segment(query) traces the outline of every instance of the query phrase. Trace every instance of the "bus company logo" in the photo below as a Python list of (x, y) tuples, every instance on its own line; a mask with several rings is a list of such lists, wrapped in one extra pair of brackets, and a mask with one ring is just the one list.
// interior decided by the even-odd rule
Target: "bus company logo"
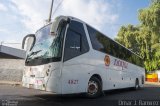
[(128, 63), (124, 61), (117, 59), (115, 59), (114, 64), (114, 66), (122, 67), (122, 71), (123, 70), (128, 68)]
[(110, 65), (110, 58), (107, 54), (104, 59), (105, 65), (108, 66)]

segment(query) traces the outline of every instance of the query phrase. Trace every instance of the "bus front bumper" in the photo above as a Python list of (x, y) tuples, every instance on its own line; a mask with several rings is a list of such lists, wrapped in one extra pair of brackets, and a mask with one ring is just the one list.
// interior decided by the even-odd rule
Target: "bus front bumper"
[[(22, 86), (27, 88), (36, 89), (40, 90), (47, 91), (51, 92), (55, 94), (61, 94), (61, 89), (59, 88), (62, 88), (58, 86), (62, 85), (60, 83), (56, 84), (54, 83), (57, 82), (55, 77), (55, 79), (53, 79), (51, 78), (49, 79), (53, 81), (48, 81), (47, 79), (43, 78), (29, 77), (25, 77), (23, 76), (22, 82)], [(51, 83), (48, 83), (49, 82)]]
[(46, 90), (46, 85), (44, 79), (45, 78), (41, 78), (29, 77), (23, 77), (22, 82), (22, 86), (25, 87), (29, 88), (42, 90)]

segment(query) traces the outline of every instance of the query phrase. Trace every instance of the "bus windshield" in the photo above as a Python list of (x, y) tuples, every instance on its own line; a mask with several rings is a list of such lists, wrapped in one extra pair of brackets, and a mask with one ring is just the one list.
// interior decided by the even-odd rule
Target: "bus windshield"
[(63, 38), (65, 31), (66, 27), (65, 29), (66, 24), (63, 22), (62, 21), (59, 25), (58, 30), (58, 35), (56, 37), (51, 35), (50, 36), (50, 32), (51, 24), (48, 25), (44, 27), (38, 31), (37, 30), (36, 36), (36, 40), (35, 44), (31, 50), (31, 51), (28, 52), (27, 57), (25, 63), (25, 65), (29, 66), (38, 65), (46, 64), (52, 62), (61, 61), (62, 48), (63, 44)]

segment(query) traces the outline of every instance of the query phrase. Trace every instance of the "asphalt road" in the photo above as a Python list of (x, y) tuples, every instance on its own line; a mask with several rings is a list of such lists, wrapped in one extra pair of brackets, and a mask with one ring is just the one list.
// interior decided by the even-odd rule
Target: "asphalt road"
[(90, 99), (86, 98), (82, 95), (54, 95), (50, 93), (37, 90), (24, 88), (19, 86), (5, 85), (0, 85), (0, 106), (2, 105), (3, 106), (160, 106), (160, 86), (156, 85), (146, 84), (143, 88), (137, 91), (136, 91), (129, 89), (125, 89), (109, 91), (106, 91), (103, 96), (97, 99)]

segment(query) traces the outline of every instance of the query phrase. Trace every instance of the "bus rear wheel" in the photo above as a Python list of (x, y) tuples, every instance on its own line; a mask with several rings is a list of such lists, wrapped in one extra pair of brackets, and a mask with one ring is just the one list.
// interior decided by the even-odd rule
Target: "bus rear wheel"
[(90, 98), (96, 98), (100, 96), (101, 96), (102, 92), (102, 85), (99, 79), (95, 77), (93, 77), (89, 80), (88, 84), (87, 93), (87, 97)]

